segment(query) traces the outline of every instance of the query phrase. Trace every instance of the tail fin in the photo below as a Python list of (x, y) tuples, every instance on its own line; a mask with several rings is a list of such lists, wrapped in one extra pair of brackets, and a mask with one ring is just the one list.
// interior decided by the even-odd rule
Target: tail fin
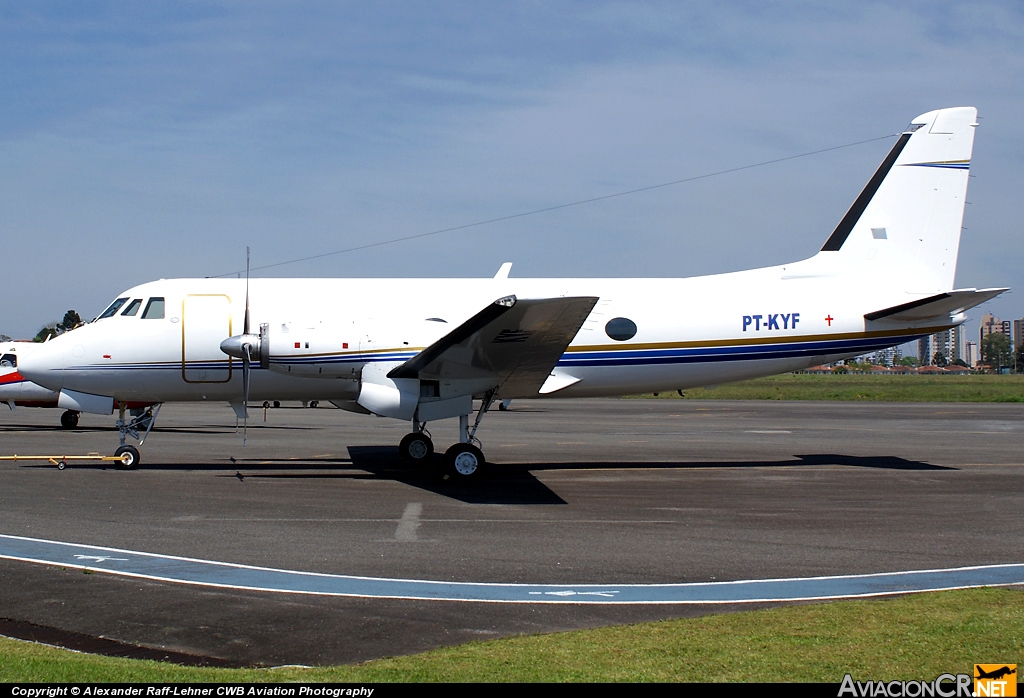
[(953, 286), (977, 113), (974, 107), (959, 107), (933, 111), (915, 118), (899, 139), (821, 250), (821, 256), (839, 255), (844, 267), (864, 265), (910, 293), (932, 293), (950, 291)]

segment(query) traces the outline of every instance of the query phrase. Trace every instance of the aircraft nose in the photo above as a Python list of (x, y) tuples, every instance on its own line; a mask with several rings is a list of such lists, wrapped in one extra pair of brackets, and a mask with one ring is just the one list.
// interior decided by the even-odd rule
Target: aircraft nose
[(18, 372), (28, 380), (52, 390), (60, 390), (63, 386), (63, 376), (65, 365), (65, 360), (63, 348), (59, 342), (51, 341), (43, 344), (27, 355), (19, 357), (18, 364)]

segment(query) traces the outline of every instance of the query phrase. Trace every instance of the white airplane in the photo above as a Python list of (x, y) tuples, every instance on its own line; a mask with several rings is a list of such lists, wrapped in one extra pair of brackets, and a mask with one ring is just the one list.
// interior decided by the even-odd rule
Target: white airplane
[[(24, 378), (18, 371), (18, 355), (23, 357), (43, 345), (30, 341), (12, 341), (0, 343), (0, 403), (6, 403), (11, 410), (20, 407), (57, 408), (59, 393), (40, 386)], [(65, 410), (60, 417), (60, 423), (63, 429), (73, 429), (78, 425), (80, 413), (74, 410)]]
[(434, 453), (427, 422), (458, 417), (460, 440), (445, 452), (445, 464), (456, 478), (476, 478), (486, 465), (475, 434), (483, 416), (496, 400), (545, 397), (594, 397), (674, 390), (770, 375), (854, 356), (945, 330), (964, 321), (964, 312), (1007, 289), (954, 289), (954, 278), (977, 110), (967, 107), (932, 111), (913, 119), (818, 253), (804, 261), (747, 271), (680, 279), (515, 279), (505, 263), (493, 279), (181, 279), (153, 281), (125, 291), (92, 323), (55, 338), (21, 363), (22, 374), (58, 393), (61, 407), (106, 415), (120, 406), (121, 453), (131, 453), (129, 468), (138, 464), (139, 452), (124, 440), (134, 427), (151, 426), (155, 412), (137, 410), (133, 420), (125, 421), (124, 405), (186, 401), (229, 401), (242, 419), (248, 399), (328, 400), (345, 409), (405, 420), (413, 426), (399, 447), (404, 460), (425, 463)]

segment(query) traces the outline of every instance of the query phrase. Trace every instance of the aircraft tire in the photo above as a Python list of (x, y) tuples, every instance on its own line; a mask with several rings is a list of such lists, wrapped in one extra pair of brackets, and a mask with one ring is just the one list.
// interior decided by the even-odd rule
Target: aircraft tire
[(448, 476), (457, 481), (475, 481), (481, 478), (485, 469), (486, 463), (483, 453), (476, 447), (471, 444), (457, 443), (449, 448), (445, 454), (445, 463)]
[(121, 446), (116, 450), (114, 455), (119, 457), (129, 453), (130, 458), (127, 462), (123, 461), (118, 462), (117, 467), (122, 470), (133, 470), (137, 468), (141, 459), (140, 452), (134, 446), (128, 445)]
[(61, 428), (68, 430), (76, 428), (79, 422), (80, 413), (74, 410), (66, 410), (60, 417)]
[(434, 447), (431, 439), (423, 433), (410, 433), (405, 436), (400, 443), (399, 448), (402, 461), (410, 465), (424, 465), (430, 463), (434, 452)]

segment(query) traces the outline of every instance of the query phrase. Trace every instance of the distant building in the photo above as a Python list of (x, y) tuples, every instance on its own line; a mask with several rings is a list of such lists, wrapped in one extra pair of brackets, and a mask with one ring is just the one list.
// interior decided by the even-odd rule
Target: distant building
[(980, 331), (979, 346), (981, 346), (986, 336), (990, 334), (999, 333), (1003, 334), (1013, 342), (1013, 334), (1011, 321), (1001, 321), (990, 313), (986, 313), (982, 318)]
[(967, 349), (965, 360), (969, 367), (976, 368), (980, 359), (979, 352), (979, 346), (976, 342), (970, 341), (966, 343)]
[(901, 347), (897, 346), (879, 350), (873, 353), (862, 355), (854, 358), (853, 361), (884, 366), (892, 366), (898, 364), (902, 358), (902, 352)]
[(935, 354), (940, 353), (946, 357), (947, 363), (952, 363), (957, 360), (962, 360), (969, 365), (966, 338), (962, 325), (958, 325), (948, 330), (922, 338), (918, 342), (918, 357), (921, 365), (933, 365)]
[(1012, 324), (1013, 330), (1012, 329), (1013, 334), (1012, 339), (1014, 348), (1018, 349), (1024, 346), (1024, 319), (1020, 319), (1018, 320), (1014, 320)]

